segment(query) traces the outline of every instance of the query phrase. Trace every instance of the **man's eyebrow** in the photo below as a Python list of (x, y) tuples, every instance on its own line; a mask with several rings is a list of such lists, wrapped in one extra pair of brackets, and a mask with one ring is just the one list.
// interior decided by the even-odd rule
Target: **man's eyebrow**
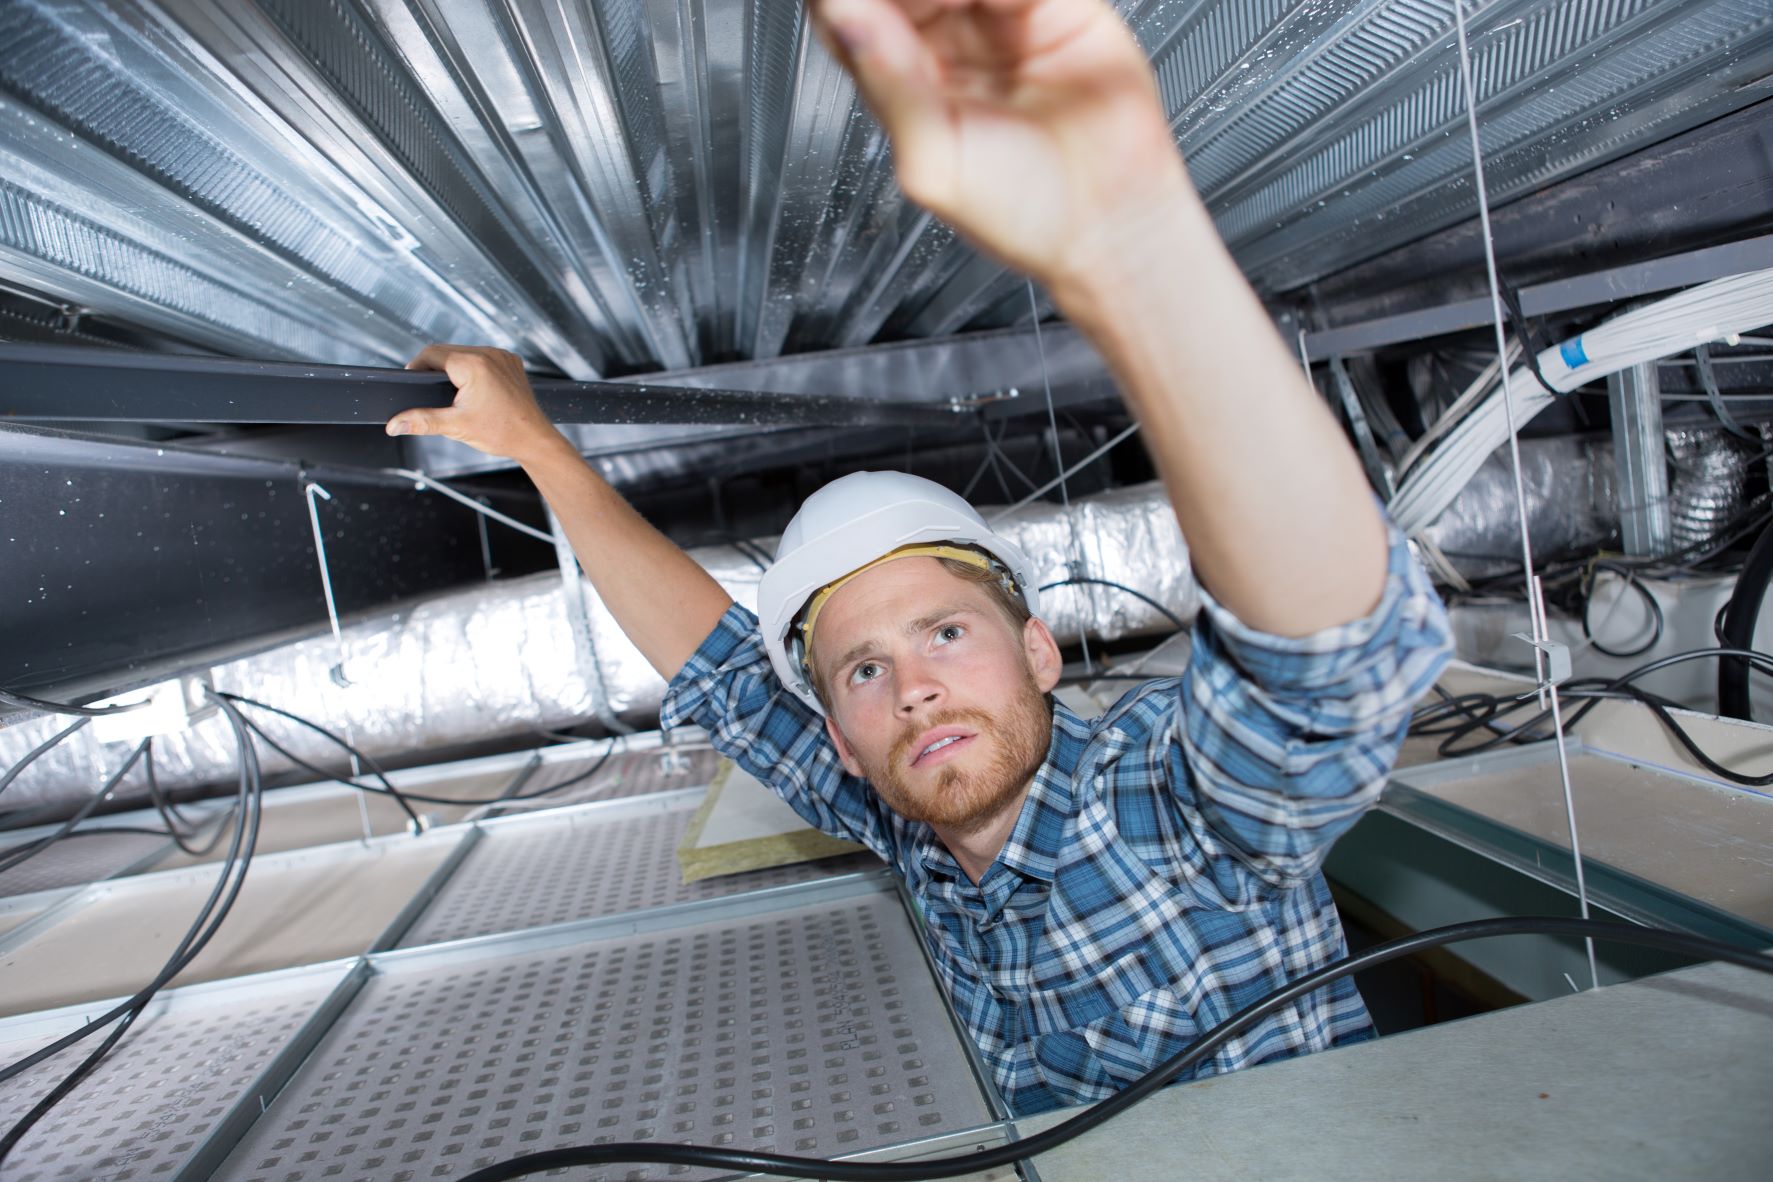
[[(960, 604), (951, 604), (908, 622), (904, 629), (904, 634), (910, 636), (925, 631), (954, 616), (964, 614), (979, 614), (978, 609), (970, 605)], [(872, 652), (880, 646), (872, 636), (850, 647), (831, 667), (833, 674)]]
[(910, 636), (926, 631), (952, 616), (963, 614), (978, 614), (976, 608), (965, 604), (950, 604), (909, 622), (905, 627), (904, 634)]

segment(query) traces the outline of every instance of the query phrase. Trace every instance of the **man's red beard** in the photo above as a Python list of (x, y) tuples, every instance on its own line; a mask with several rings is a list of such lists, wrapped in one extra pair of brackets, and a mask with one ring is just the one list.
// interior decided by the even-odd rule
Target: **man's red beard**
[[(886, 804), (902, 817), (950, 830), (967, 831), (982, 826), (1016, 797), (1038, 769), (1051, 742), (1051, 715), (1032, 677), (1027, 677), (999, 717), (978, 709), (956, 708), (925, 718), (895, 741), (882, 767), (858, 755), (867, 778)], [(933, 728), (952, 725), (974, 729), (979, 740), (991, 739), (987, 761), (970, 756), (972, 767), (957, 766), (963, 759), (941, 766), (914, 788), (907, 782), (918, 738)]]

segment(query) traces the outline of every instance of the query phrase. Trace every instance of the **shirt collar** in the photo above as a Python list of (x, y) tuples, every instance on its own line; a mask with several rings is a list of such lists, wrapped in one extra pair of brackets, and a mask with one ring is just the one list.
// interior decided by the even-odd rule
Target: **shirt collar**
[[(1035, 774), (1012, 833), (980, 883), (983, 887), (1000, 865), (1027, 877), (1050, 883), (1055, 872), (1066, 825), (1074, 810), (1073, 779), (1090, 734), (1090, 726), (1061, 702), (1054, 700), (1051, 738), (1046, 755)], [(961, 875), (958, 864), (929, 826), (924, 826), (916, 848), (926, 868), (949, 875)]]

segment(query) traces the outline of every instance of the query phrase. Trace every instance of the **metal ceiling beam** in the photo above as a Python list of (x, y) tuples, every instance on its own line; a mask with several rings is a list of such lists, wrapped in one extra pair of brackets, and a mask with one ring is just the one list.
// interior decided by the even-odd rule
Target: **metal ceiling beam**
[[(1773, 235), (1769, 235), (1523, 288), (1518, 292), (1523, 314), (1532, 317), (1620, 300), (1773, 267)], [(1490, 298), (1480, 297), (1306, 334), (1303, 343), (1307, 360), (1319, 361), (1488, 325), (1493, 316)]]
[[(626, 388), (638, 382), (648, 386), (794, 396), (839, 391), (844, 398), (941, 407), (958, 402), (990, 419), (1045, 412), (1048, 387), (1057, 408), (1118, 403), (1119, 394), (1095, 348), (1073, 326), (1059, 322), (1042, 324), (1038, 342), (1032, 326), (801, 354), (617, 379), (608, 384)], [(745, 427), (579, 425), (565, 430), (584, 454), (615, 456), (778, 430), (784, 423), (758, 423)], [(443, 476), (508, 467), (507, 463), (441, 437), (416, 437), (405, 441), (412, 465)], [(936, 421), (938, 426), (964, 427), (971, 419), (950, 414)]]
[[(0, 344), (0, 417), (20, 421), (95, 421), (379, 425), (403, 409), (449, 406), (455, 390), (441, 374), (401, 370), (126, 353), (107, 349), (31, 344)], [(557, 423), (843, 426), (948, 424), (969, 408), (945, 403), (707, 388), (685, 389), (665, 385), (537, 379), (533, 384), (542, 409)]]

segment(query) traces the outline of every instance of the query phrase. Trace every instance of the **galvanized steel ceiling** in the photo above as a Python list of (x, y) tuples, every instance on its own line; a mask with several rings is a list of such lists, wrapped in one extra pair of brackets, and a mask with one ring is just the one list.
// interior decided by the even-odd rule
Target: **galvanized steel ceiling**
[[(0, 280), (227, 353), (267, 359), (397, 363), (431, 339), (497, 343), (577, 378), (961, 333), (1026, 320), (1027, 290), (899, 195), (885, 141), (841, 72), (809, 36), (799, 5), (776, 0), (0, 0)], [(1448, 0), (1122, 0), (1120, 7), (1153, 59), (1178, 142), (1229, 243), (1260, 288), (1282, 292), (1470, 215), (1474, 206)], [(1502, 200), (1672, 135), (1764, 96), (1773, 61), (1773, 8), (1763, 0), (1482, 0), (1467, 6), (1492, 200)]]

